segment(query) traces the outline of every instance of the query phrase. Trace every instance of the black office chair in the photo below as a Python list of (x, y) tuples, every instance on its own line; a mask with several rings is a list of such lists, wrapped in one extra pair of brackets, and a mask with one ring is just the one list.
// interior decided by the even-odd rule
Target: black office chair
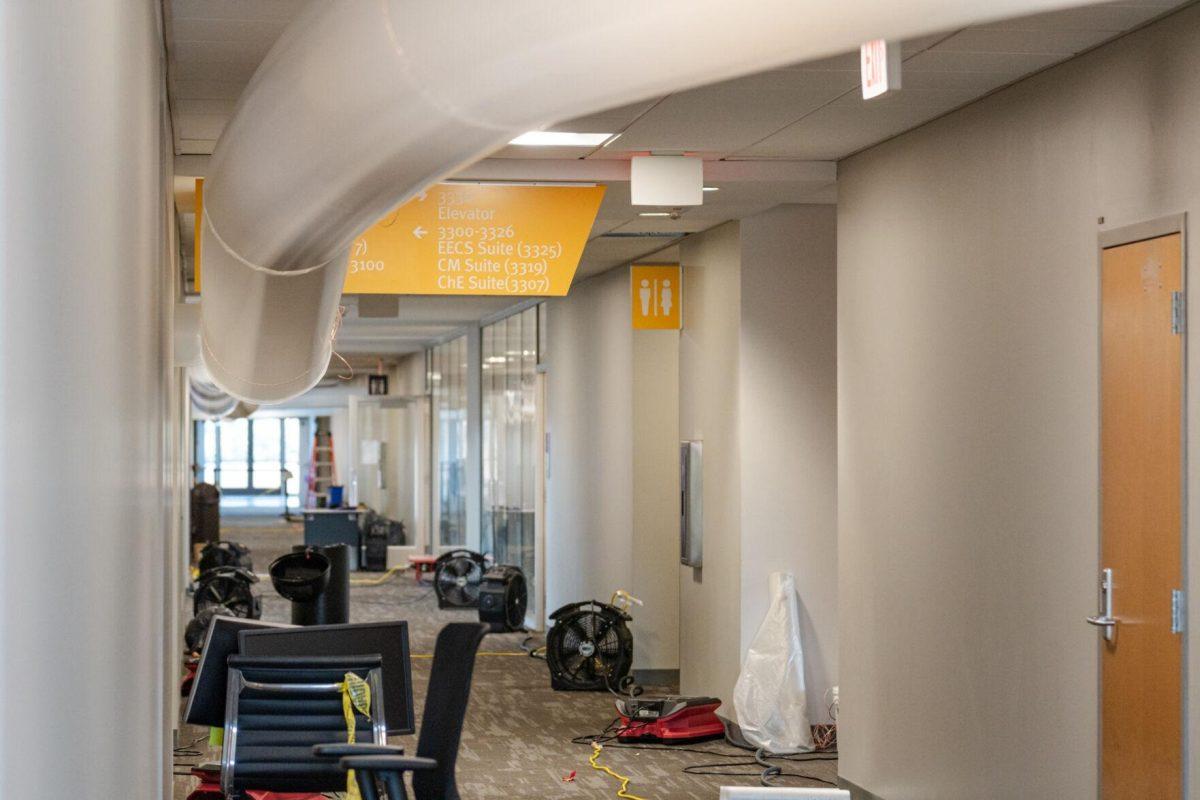
[[(227, 797), (236, 798), (247, 790), (258, 789), (279, 792), (344, 792), (347, 779), (337, 760), (352, 753), (403, 755), (403, 748), (387, 746), (380, 655), (312, 657), (273, 656), (269, 657), (230, 656), (228, 662), (225, 726), (221, 770), (221, 788)], [(347, 733), (340, 686), (349, 671), (366, 680), (371, 689), (370, 720), (355, 714), (357, 745), (346, 745)]]
[(388, 755), (356, 755), (340, 759), (341, 768), (355, 770), (363, 800), (380, 800), (375, 786), (377, 780), (383, 782), (388, 800), (408, 800), (402, 774), (411, 771), (415, 800), (460, 800), (455, 779), (455, 768), (463, 724), (468, 703), (476, 652), (489, 626), (478, 623), (450, 623), (443, 628), (437, 637), (419, 735), (416, 757)]

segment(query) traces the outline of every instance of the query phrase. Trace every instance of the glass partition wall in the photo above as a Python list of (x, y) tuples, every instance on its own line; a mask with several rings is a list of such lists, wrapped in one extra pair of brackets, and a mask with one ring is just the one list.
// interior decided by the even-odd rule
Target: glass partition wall
[(467, 391), (468, 365), (467, 339), (465, 335), (434, 347), (430, 352), (429, 382), (432, 394), (434, 458), (433, 480), (434, 518), (436, 544), (442, 548), (466, 546), (467, 520), (467, 483), (468, 412)]
[[(498, 564), (518, 565), (525, 574), (529, 590), (530, 612), (536, 621), (540, 615), (540, 577), (538, 572), (540, 483), (543, 479), (543, 382), (538, 374), (539, 354), (544, 348), (544, 305), (536, 305), (427, 350), (432, 409), (433, 514), (436, 552), (454, 547), (477, 546)], [(479, 530), (467, 530), (475, 522), (472, 504), (478, 502)], [(479, 394), (467, 387), (478, 376)], [(478, 495), (470, 491), (469, 481), (477, 481)], [(468, 339), (478, 335), (478, 349)]]
[(531, 601), (538, 596), (536, 584), (538, 446), (538, 307), (533, 307), (482, 328), (482, 487), (481, 544), (484, 551), (493, 554), (496, 563), (517, 565), (522, 568), (528, 581)]

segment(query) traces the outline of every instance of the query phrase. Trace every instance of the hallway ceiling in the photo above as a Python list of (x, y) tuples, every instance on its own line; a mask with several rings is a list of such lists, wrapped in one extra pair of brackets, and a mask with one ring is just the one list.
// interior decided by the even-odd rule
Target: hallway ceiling
[[(1181, 5), (1180, 0), (1118, 0), (942, 33), (903, 42), (903, 90), (893, 97), (864, 102), (858, 92), (858, 54), (851, 53), (652, 99), (551, 126), (552, 130), (622, 133), (608, 149), (505, 147), (494, 158), (628, 158), (631, 153), (659, 150), (696, 152), (713, 159), (761, 159), (836, 160), (920, 124), (1011, 82), (1091, 48)], [(287, 23), (304, 7), (304, 0), (163, 0), (167, 20), (170, 90), (177, 154), (209, 154), (248, 81)]]
[[(505, 147), (458, 176), (474, 180), (597, 181), (609, 186), (575, 280), (647, 257), (690, 233), (754, 215), (782, 203), (835, 203), (837, 160), (918, 126), (997, 89), (1134, 29), (1183, 4), (1176, 0), (1121, 0), (940, 33), (903, 42), (903, 89), (897, 93), (867, 102), (861, 99), (856, 52), (663, 96), (553, 125), (551, 130), (621, 133), (607, 148)], [(305, 0), (162, 0), (166, 25), (169, 91), (179, 175), (204, 175), (207, 159), (250, 77)], [(490, 316), (511, 303), (505, 298), (401, 298), (400, 318), (358, 319), (352, 307), (339, 337), (349, 353), (416, 351), (465, 324)], [(628, 158), (651, 151), (696, 153), (706, 158), (705, 179), (720, 191), (706, 193), (704, 205), (684, 210), (679, 219), (641, 217), (629, 201)], [(192, 218), (185, 191), (178, 198), (181, 248), (190, 253)]]

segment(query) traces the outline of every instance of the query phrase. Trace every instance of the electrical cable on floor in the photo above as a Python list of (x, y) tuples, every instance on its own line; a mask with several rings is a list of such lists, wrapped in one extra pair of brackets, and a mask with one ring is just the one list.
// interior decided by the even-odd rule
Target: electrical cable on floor
[(371, 605), (393, 607), (402, 607), (415, 605), (424, 601), (434, 594), (434, 590), (430, 589), (422, 594), (407, 600), (397, 600), (389, 599), (385, 597), (380, 599), (368, 599), (358, 596), (353, 599), (354, 605)]
[[(476, 657), (524, 657), (528, 654), (524, 652), (510, 651), (485, 651), (481, 650), (476, 653)], [(411, 654), (409, 658), (416, 659), (433, 659), (433, 653), (422, 653), (420, 654)]]
[(782, 768), (767, 762), (764, 757), (765, 751), (760, 747), (754, 754), (754, 761), (764, 768), (760, 776), (760, 782), (765, 787), (771, 786), (770, 780), (775, 777), (781, 776), (783, 772)]
[(529, 657), (540, 660), (546, 661), (546, 644), (536, 647), (528, 647), (529, 644), (534, 638), (533, 634), (525, 638), (521, 643), (520, 647)]
[(350, 586), (375, 586), (380, 585), (388, 581), (401, 571), (409, 569), (408, 567), (399, 565), (388, 569), (380, 576), (376, 578), (369, 578), (350, 579)]
[[(726, 759), (733, 758), (738, 760), (682, 766), (683, 773), (698, 776), (706, 775), (728, 777), (757, 777), (764, 786), (777, 785), (767, 782), (776, 778), (796, 778), (836, 787), (834, 782), (808, 774), (796, 772), (786, 772), (768, 761), (784, 761), (795, 763), (814, 761), (837, 761), (836, 752), (821, 752), (780, 755), (767, 753), (761, 749), (752, 756), (740, 757), (733, 753), (723, 752), (680, 745), (629, 743), (613, 742), (620, 736), (631, 732), (636, 733), (639, 727), (644, 727), (650, 723), (636, 722), (621, 728), (619, 716), (613, 720), (600, 734), (580, 736), (570, 739), (573, 744), (599, 744), (611, 748), (680, 753), (691, 753)], [(756, 767), (754, 771), (731, 772), (726, 769)], [(730, 746), (738, 747), (729, 742), (727, 737), (726, 743)]]
[(631, 779), (627, 776), (620, 775), (607, 766), (597, 764), (597, 760), (601, 753), (604, 746), (597, 742), (592, 742), (592, 746), (593, 752), (589, 759), (589, 763), (592, 769), (603, 772), (620, 781), (621, 784), (617, 792), (616, 796), (625, 800), (645, 800), (647, 799), (628, 793), (628, 786)]

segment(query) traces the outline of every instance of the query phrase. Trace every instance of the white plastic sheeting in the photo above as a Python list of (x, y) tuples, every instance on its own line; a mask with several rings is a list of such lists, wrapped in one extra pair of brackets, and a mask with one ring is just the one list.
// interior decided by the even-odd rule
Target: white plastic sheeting
[(231, 394), (255, 403), (281, 402), (306, 391), (322, 378), (329, 362), (349, 246), (360, 232), (404, 199), (509, 141), (516, 134), (564, 119), (698, 85), (849, 50), (870, 39), (904, 37), (1051, 8), (1083, 4), (1078, 0), (765, 0), (732, 4), (725, 0), (615, 0), (601, 4), (579, 0), (485, 3), (475, 0), (314, 0), (286, 30), (254, 75), (215, 149), (205, 187), (201, 355), (214, 381)]
[(798, 603), (794, 578), (791, 573), (777, 572), (770, 575), (771, 605), (750, 646), (734, 689), (734, 702), (739, 728), (748, 742), (769, 752), (783, 754), (814, 750), (811, 729), (808, 717)]

